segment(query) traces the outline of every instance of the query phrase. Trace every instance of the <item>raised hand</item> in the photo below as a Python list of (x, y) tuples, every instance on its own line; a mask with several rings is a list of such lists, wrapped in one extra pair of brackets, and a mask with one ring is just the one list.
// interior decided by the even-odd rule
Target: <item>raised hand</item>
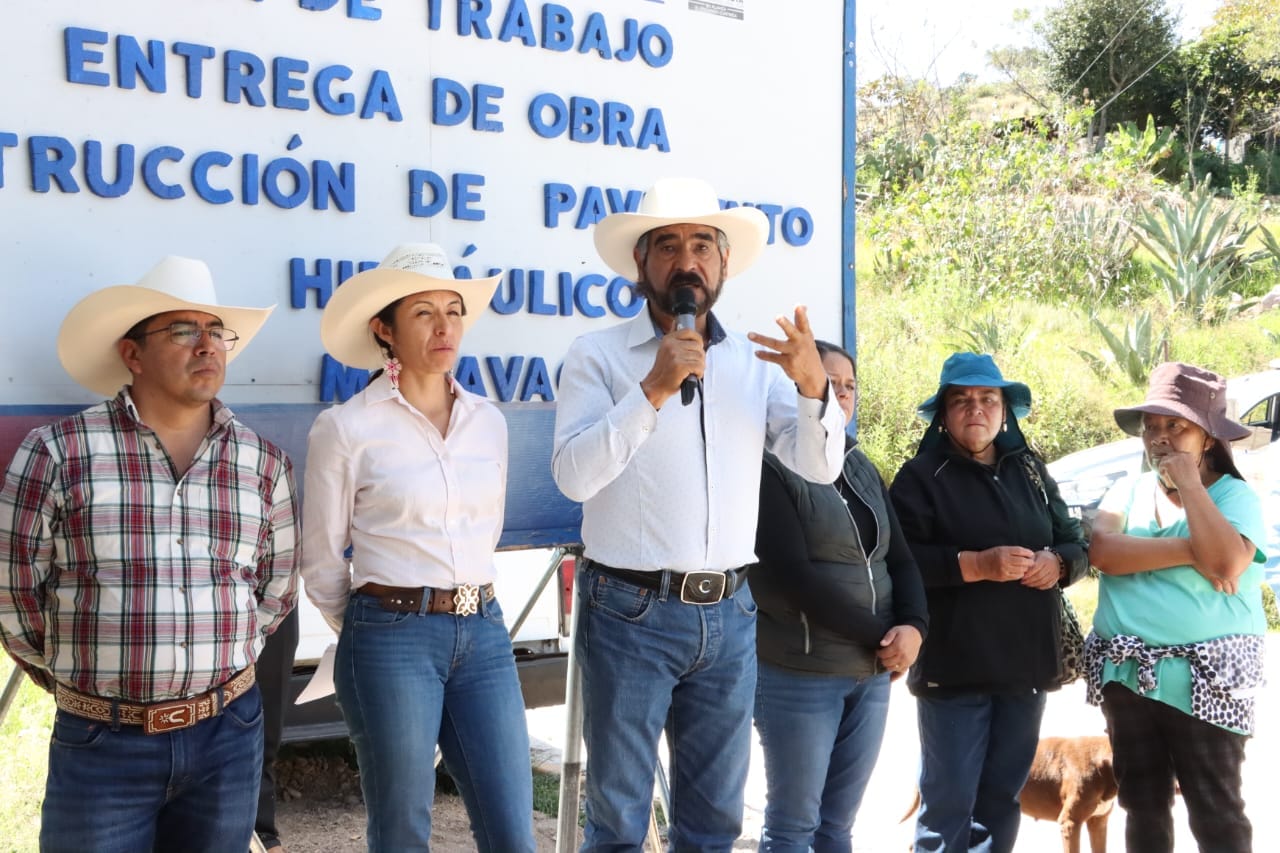
[(780, 314), (775, 320), (785, 335), (781, 340), (752, 332), (747, 335), (751, 341), (768, 349), (755, 352), (758, 358), (778, 364), (796, 384), (800, 394), (813, 399), (820, 399), (824, 397), (828, 382), (808, 319), (806, 306), (796, 306), (793, 322)]

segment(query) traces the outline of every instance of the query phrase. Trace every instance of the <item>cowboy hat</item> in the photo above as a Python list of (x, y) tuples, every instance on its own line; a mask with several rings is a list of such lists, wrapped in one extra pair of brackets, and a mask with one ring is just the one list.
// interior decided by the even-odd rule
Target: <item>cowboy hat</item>
[(943, 394), (947, 388), (952, 386), (969, 387), (990, 387), (1001, 388), (1005, 400), (1016, 418), (1024, 418), (1030, 413), (1032, 401), (1030, 388), (1022, 383), (1006, 380), (990, 355), (961, 352), (949, 356), (943, 364), (937, 391), (917, 408), (917, 415), (926, 420), (932, 420)]
[(764, 248), (768, 235), (768, 220), (762, 211), (752, 207), (735, 207), (722, 210), (714, 190), (706, 181), (688, 178), (665, 178), (657, 181), (642, 197), (637, 212), (617, 212), (602, 219), (594, 228), (594, 241), (598, 254), (613, 271), (631, 280), (638, 272), (633, 252), (639, 237), (655, 228), (679, 224), (704, 224), (718, 229), (726, 235), (731, 249), (726, 274), (729, 278), (744, 271), (756, 261)]
[(155, 315), (172, 311), (199, 311), (217, 316), (227, 328), (239, 335), (239, 346), (225, 354), (228, 363), (241, 353), (263, 324), (275, 306), (264, 308), (233, 307), (219, 304), (208, 266), (202, 261), (167, 255), (134, 285), (109, 286), (90, 294), (78, 302), (65, 317), (57, 337), (58, 357), (67, 373), (79, 384), (99, 395), (110, 397), (133, 378), (116, 349), (118, 342), (137, 323)]
[(338, 287), (325, 306), (321, 321), (321, 337), (324, 348), (337, 360), (348, 366), (369, 369), (381, 368), (386, 358), (370, 329), (369, 321), (386, 307), (404, 297), (424, 291), (445, 290), (459, 293), (466, 311), (461, 319), (464, 334), (481, 315), (494, 293), (501, 274), (479, 279), (459, 279), (454, 277), (453, 269), (444, 250), (435, 244), (409, 243), (398, 246), (375, 268), (358, 273)]
[(1227, 442), (1243, 439), (1252, 434), (1248, 428), (1228, 418), (1226, 412), (1227, 397), (1225, 380), (1218, 374), (1187, 364), (1175, 362), (1165, 362), (1156, 367), (1151, 373), (1145, 402), (1137, 406), (1115, 409), (1113, 414), (1119, 427), (1130, 435), (1141, 436), (1143, 429), (1143, 413), (1181, 417), (1194, 423), (1212, 437)]

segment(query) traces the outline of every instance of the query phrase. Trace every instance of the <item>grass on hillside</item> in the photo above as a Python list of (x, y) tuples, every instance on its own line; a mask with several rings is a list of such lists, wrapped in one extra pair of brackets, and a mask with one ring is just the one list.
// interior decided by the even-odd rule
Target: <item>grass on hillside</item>
[[(5, 850), (20, 853), (37, 850), (40, 821), (40, 808), (44, 792), (50, 736), (55, 708), (52, 697), (23, 676), (22, 685), (0, 729), (0, 777), (5, 783), (0, 789), (0, 834)], [(6, 680), (15, 668), (6, 657), (9, 666), (0, 665), (0, 677)]]

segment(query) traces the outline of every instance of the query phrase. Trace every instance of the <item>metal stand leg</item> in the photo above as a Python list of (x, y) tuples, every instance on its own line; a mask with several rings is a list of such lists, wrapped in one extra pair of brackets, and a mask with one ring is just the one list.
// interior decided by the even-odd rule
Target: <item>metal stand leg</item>
[[(656, 768), (656, 777), (657, 801), (662, 807), (665, 820), (670, 827), (672, 815), (669, 784), (665, 768), (659, 758)], [(657, 820), (656, 807), (651, 807), (649, 835), (646, 842), (655, 853), (660, 853), (664, 848), (661, 842)]]
[(548, 566), (540, 580), (528, 598), (523, 608), (514, 621), (509, 629), (509, 635), (513, 640), (531, 613), (551, 579), (558, 576), (560, 566), (564, 558), (570, 553), (568, 549), (560, 547), (553, 550)]
[(574, 639), (577, 629), (577, 620), (582, 602), (576, 595), (577, 584), (575, 577), (573, 616), (570, 627), (569, 646), (566, 678), (565, 719), (565, 734), (559, 793), (556, 840), (556, 853), (571, 853), (577, 849), (579, 841), (578, 830), (578, 821), (580, 798), (580, 783), (583, 760), (582, 730), (583, 726), (583, 704), (581, 680)]
[(3, 692), (0, 696), (0, 725), (2, 725), (7, 713), (21, 686), (25, 672), (15, 663), (7, 679)]

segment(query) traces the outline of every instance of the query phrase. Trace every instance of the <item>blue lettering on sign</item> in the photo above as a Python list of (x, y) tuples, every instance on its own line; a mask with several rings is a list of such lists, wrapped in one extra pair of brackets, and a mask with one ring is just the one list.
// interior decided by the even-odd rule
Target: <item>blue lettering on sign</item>
[(602, 140), (604, 144), (643, 149), (654, 147), (663, 152), (670, 152), (671, 148), (662, 112), (659, 108), (650, 108), (646, 110), (637, 134), (633, 136), (632, 127), (635, 121), (635, 111), (629, 106), (620, 102), (606, 101), (602, 105), (589, 98), (573, 96), (568, 104), (559, 96), (553, 93), (540, 93), (531, 100), (528, 115), (529, 126), (540, 137), (549, 139), (563, 135), (568, 129), (571, 141), (586, 143)]
[(108, 73), (88, 70), (85, 66), (101, 64), (104, 60), (104, 53), (88, 47), (88, 45), (104, 45), (108, 43), (108, 36), (106, 32), (76, 27), (67, 27), (64, 31), (64, 51), (67, 82), (105, 87), (110, 85), (110, 77)]
[(514, 39), (519, 39), (526, 47), (535, 47), (537, 43), (531, 17), (523, 0), (514, 0), (509, 5), (498, 36), (499, 41), (508, 42)]
[(320, 389), (320, 400), (327, 403), (344, 402), (365, 388), (369, 381), (370, 371), (346, 366), (326, 354), (322, 358)]
[(503, 130), (502, 122), (489, 118), (498, 114), (499, 105), (494, 102), (502, 98), (504, 91), (501, 87), (484, 84), (476, 84), (469, 93), (465, 86), (448, 78), (436, 77), (432, 83), (431, 115), (433, 123), (443, 126), (455, 126), (461, 124), (471, 113), (473, 128), (478, 131), (499, 132)]
[(481, 376), (478, 362), (474, 356), (465, 355), (460, 357), (454, 369), (454, 378), (464, 389), (481, 396), (488, 396)]
[[(450, 187), (443, 177), (430, 170), (412, 169), (409, 173), (409, 212), (412, 217), (432, 217), (442, 212), (449, 203)], [(452, 198), (451, 217), (460, 221), (485, 221), (485, 210), (476, 206), (482, 198), (476, 188), (484, 186), (485, 178), (479, 174), (457, 173), (452, 176), (451, 184)]]
[[(381, 10), (369, 5), (377, 0), (346, 0), (346, 16), (353, 19), (376, 20), (381, 19)], [(334, 7), (340, 0), (298, 0), (299, 7), (305, 10), (314, 11), (324, 11)]]
[[(613, 36), (603, 13), (591, 12), (579, 27), (571, 10), (557, 3), (544, 3), (537, 17), (541, 34), (535, 28), (535, 19), (526, 0), (507, 0), (500, 15), (495, 14), (499, 6), (492, 0), (457, 0), (449, 5), (455, 13), (455, 28), (458, 36), (492, 40), (496, 24), (498, 41), (506, 43), (516, 42), (526, 47), (563, 53), (594, 54), (601, 59), (628, 62), (638, 57), (651, 68), (661, 68), (670, 62), (674, 54), (673, 40), (669, 30), (657, 23), (641, 25), (634, 17), (622, 20), (620, 36), (615, 30)], [(427, 0), (427, 27), (434, 32), (443, 28), (444, 0)]]
[(519, 378), (524, 362), (524, 358), (520, 356), (513, 357), (506, 362), (505, 367), (502, 358), (495, 356), (489, 356), (484, 359), (497, 394), (499, 401), (508, 402), (515, 397)]
[(0, 188), (4, 188), (4, 149), (9, 148), (16, 148), (18, 144), (18, 138), (16, 134), (5, 132), (0, 132)]
[[(532, 402), (536, 397), (550, 403), (555, 401), (554, 385), (546, 362), (541, 356), (514, 355), (507, 357), (493, 355), (483, 356), (484, 370), (479, 357), (463, 354), (454, 367), (453, 377), (467, 391), (487, 398), (491, 396), (485, 381), (486, 372), (493, 389), (493, 396), (499, 403)], [(321, 403), (344, 402), (367, 387), (371, 373), (366, 370), (345, 366), (327, 354), (322, 356), (319, 394)]]
[[(258, 154), (244, 154), (238, 159), (241, 171), (240, 202), (250, 206), (258, 204), (261, 191), (271, 204), (286, 210), (297, 207), (309, 198), (314, 210), (328, 210), (331, 204), (341, 212), (354, 212), (356, 175), (354, 163), (313, 160), (308, 164), (288, 156), (270, 159), (260, 171)], [(134, 186), (136, 162), (143, 186), (156, 198), (171, 200), (186, 197), (188, 188), (174, 180), (174, 172), (181, 174), (187, 153), (177, 146), (159, 145), (139, 153), (131, 143), (116, 145), (113, 175), (109, 180), (102, 142), (90, 139), (85, 141), (82, 172), (90, 193), (102, 198), (117, 198), (129, 192)], [(77, 152), (70, 140), (55, 136), (35, 136), (27, 139), (32, 191), (47, 194), (55, 185), (63, 193), (79, 193), (81, 184), (76, 180)], [(198, 198), (210, 204), (224, 205), (236, 199), (228, 186), (216, 186), (209, 173), (233, 168), (238, 160), (224, 151), (202, 152), (192, 160), (189, 171), (190, 185)], [(17, 144), (16, 136), (0, 134), (0, 152)], [(296, 134), (289, 147), (296, 149), (301, 143)], [(0, 186), (3, 186), (3, 161), (0, 157)], [(467, 192), (463, 197), (469, 204), (475, 193)], [(469, 207), (467, 215), (483, 214)]]
[(158, 40), (148, 40), (145, 55), (138, 41), (126, 35), (117, 38), (117, 83), (120, 88), (131, 89), (136, 88), (136, 79), (140, 75), (149, 90), (156, 93), (164, 93), (166, 89), (164, 43)]
[(215, 49), (209, 46), (183, 42), (175, 42), (171, 49), (174, 54), (183, 58), (185, 65), (186, 93), (190, 98), (197, 99), (201, 97), (203, 89), (203, 61), (213, 58), (216, 54)]
[[(227, 103), (303, 111), (309, 110), (313, 98), (324, 112), (334, 115), (350, 115), (356, 112), (353, 92), (334, 92), (335, 82), (353, 78), (353, 69), (339, 63), (316, 68), (310, 82), (312, 100), (306, 96), (311, 63), (301, 58), (281, 56), (265, 59), (252, 52), (227, 48), (222, 54), (222, 97)], [(102, 31), (68, 26), (64, 31), (64, 56), (67, 82), (134, 90), (140, 81), (152, 93), (166, 93), (168, 89), (165, 43), (156, 39), (143, 42), (127, 33), (112, 37)], [(387, 70), (375, 69), (369, 73), (358, 117), (367, 121), (381, 114), (391, 121), (403, 120), (393, 82)], [(203, 97), (205, 63), (218, 56), (212, 46), (182, 41), (172, 43), (170, 51), (180, 59), (176, 69), (184, 79), (186, 96), (195, 99)], [(486, 98), (476, 117), (478, 129), (495, 130), (491, 117), (497, 111), (490, 99), (502, 93), (495, 87), (485, 87)], [(377, 19), (381, 10), (356, 4), (350, 7), (354, 17)], [(96, 46), (114, 47), (114, 80), (106, 52)]]
[(334, 262), (330, 259), (316, 259), (314, 263), (314, 273), (307, 273), (306, 260), (296, 257), (290, 259), (289, 269), (290, 287), (290, 306), (295, 309), (303, 309), (307, 307), (307, 293), (314, 290), (316, 296), (316, 307), (324, 309), (334, 289), (348, 279), (357, 271), (363, 271), (377, 267), (377, 262), (368, 260), (357, 262), (342, 260), (337, 261), (337, 277), (334, 279)]
[(637, 211), (642, 197), (642, 191), (633, 189), (627, 190), (589, 186), (584, 189), (579, 203), (579, 195), (571, 184), (555, 182), (544, 184), (544, 225), (548, 228), (558, 227), (560, 215), (578, 209), (573, 228), (581, 230), (593, 225), (606, 215), (613, 213)]
[(521, 402), (530, 402), (534, 396), (541, 396), (546, 402), (554, 402), (555, 398), (547, 368), (543, 358), (536, 356), (530, 359), (529, 369), (526, 374), (520, 397)]
[[(548, 286), (549, 275), (546, 270), (514, 267), (507, 270), (490, 301), (490, 308), (499, 315), (513, 315), (523, 310), (530, 314), (545, 316), (572, 316), (575, 312), (589, 318), (603, 318), (608, 312), (620, 317), (630, 317), (638, 313), (641, 301), (628, 279), (620, 277), (610, 280), (599, 274), (589, 273), (576, 277), (571, 272), (563, 271), (556, 274), (554, 286)], [(593, 300), (593, 290), (605, 290), (603, 304)], [(457, 277), (471, 278), (469, 271)], [(500, 270), (490, 270), (489, 275), (497, 275)]]

